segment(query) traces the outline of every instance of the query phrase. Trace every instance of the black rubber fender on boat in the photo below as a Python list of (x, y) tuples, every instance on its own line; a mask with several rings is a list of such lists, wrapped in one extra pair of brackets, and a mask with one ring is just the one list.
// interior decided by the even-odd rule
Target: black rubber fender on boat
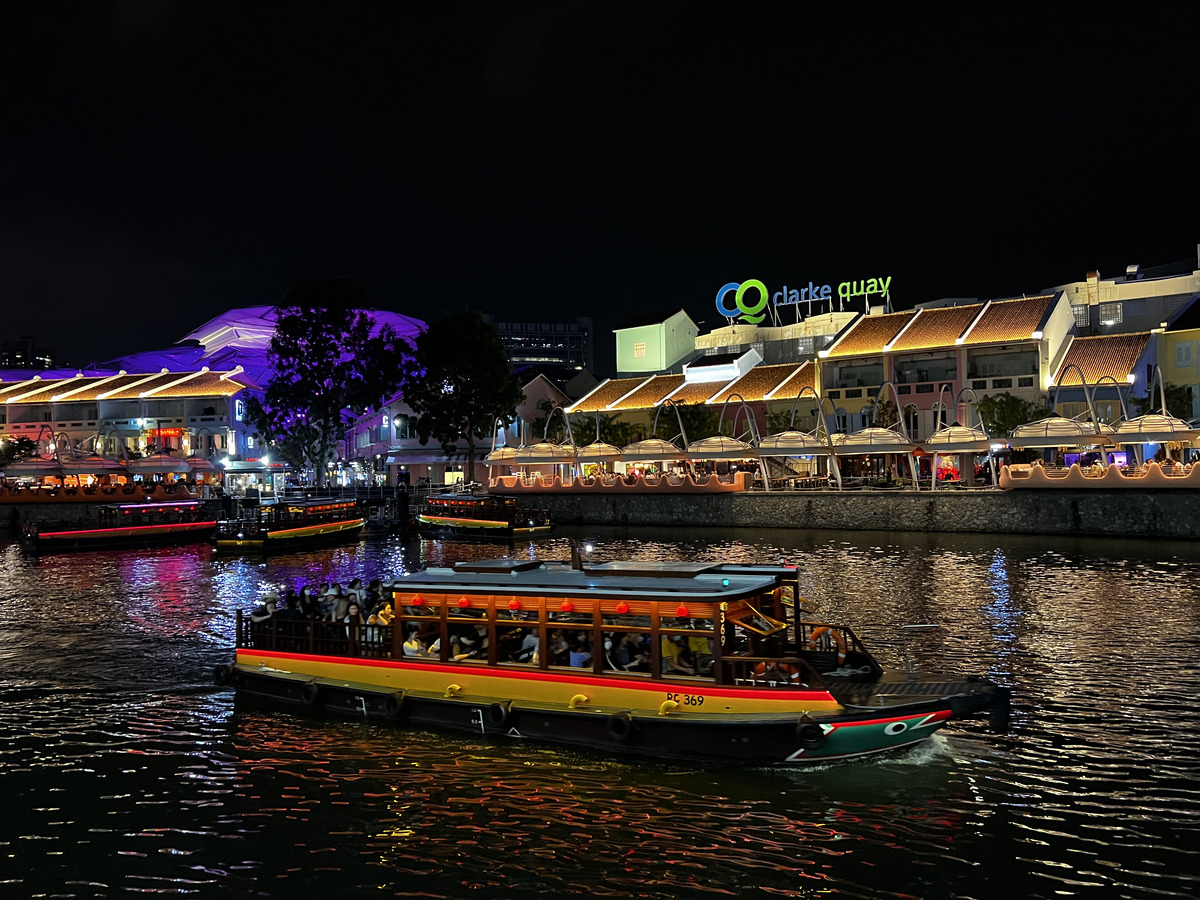
[(213, 672), (213, 683), (217, 686), (225, 686), (229, 684), (231, 680), (232, 670), (230, 666), (226, 665), (217, 665)]
[(385, 714), (387, 717), (393, 720), (399, 719), (403, 713), (405, 695), (403, 691), (399, 691), (387, 695), (384, 699), (383, 705)]
[(320, 688), (313, 682), (308, 682), (302, 686), (300, 694), (304, 704), (311, 708), (315, 708), (319, 706), (322, 700)]
[(629, 711), (612, 714), (607, 721), (608, 732), (612, 738), (623, 743), (632, 738), (636, 730), (636, 725)]
[(795, 735), (801, 747), (806, 750), (816, 750), (823, 746), (826, 740), (825, 730), (816, 722), (807, 716), (803, 716), (795, 728)]
[(489, 706), (485, 712), (485, 718), (488, 725), (493, 728), (503, 728), (507, 723), (510, 711), (509, 704), (497, 702)]

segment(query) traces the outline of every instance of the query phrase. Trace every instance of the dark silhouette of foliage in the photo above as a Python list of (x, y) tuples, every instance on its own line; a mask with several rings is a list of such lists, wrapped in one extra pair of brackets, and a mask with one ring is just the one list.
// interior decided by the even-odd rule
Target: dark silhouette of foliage
[(1009, 436), (1015, 428), (1021, 425), (1051, 416), (1052, 412), (1046, 407), (1007, 392), (983, 396), (978, 403), (978, 413), (988, 435), (996, 438)]
[(524, 400), (524, 393), (515, 380), (503, 346), (495, 327), (485, 322), (477, 311), (468, 310), (450, 315), (435, 323), (416, 341), (416, 363), (422, 375), (409, 381), (404, 390), (404, 399), (417, 416), (417, 434), (421, 444), (435, 438), (449, 458), (459, 453), (458, 440), (466, 440), (467, 473), (473, 473), (478, 444), (491, 441), (492, 430), (498, 419), (508, 425), (515, 419), (516, 409)]
[(0, 441), (0, 469), (7, 465), (17, 461), (31, 458), (38, 455), (37, 442), (27, 437), (18, 437), (12, 440)]
[[(1192, 392), (1190, 387), (1168, 383), (1163, 386), (1166, 402), (1166, 413), (1186, 421), (1192, 419)], [(1163, 412), (1159, 389), (1155, 386), (1147, 396), (1130, 398), (1131, 415), (1143, 415), (1153, 412)]]
[(247, 403), (249, 416), (264, 441), (294, 466), (313, 469), (321, 479), (328, 464), (336, 458), (336, 443), (350, 420), (386, 403), (412, 373), (412, 347), (387, 324), (375, 331), (375, 322), (366, 310), (369, 300), (356, 278), (339, 278), (327, 280), (303, 280), (293, 285), (283, 303), (276, 307), (277, 323), (268, 353), (275, 374), (261, 402), (252, 397)]

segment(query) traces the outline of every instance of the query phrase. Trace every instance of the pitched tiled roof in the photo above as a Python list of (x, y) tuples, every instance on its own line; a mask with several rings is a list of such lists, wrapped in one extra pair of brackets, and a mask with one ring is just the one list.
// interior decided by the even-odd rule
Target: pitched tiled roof
[(237, 380), (237, 374), (222, 379), (222, 372), (175, 372), (171, 373), (139, 374), (80, 378), (50, 379), (19, 387), (15, 384), (0, 384), (0, 402), (37, 404), (55, 401), (66, 402), (95, 401), (101, 399), (136, 399), (144, 395), (156, 399), (181, 397), (216, 396), (230, 396), (254, 384), (247, 379)]
[(1089, 385), (1094, 385), (1101, 377), (1110, 376), (1123, 386), (1141, 359), (1151, 336), (1149, 332), (1076, 338), (1072, 343), (1061, 366), (1056, 374), (1055, 382), (1065, 386), (1080, 386), (1079, 371), (1068, 366), (1076, 365)]
[(789, 378), (780, 385), (771, 396), (771, 400), (787, 400), (796, 398), (806, 387), (815, 388), (815, 382), (816, 366), (809, 360)]
[(587, 413), (606, 410), (609, 405), (635, 389), (645, 381), (647, 377), (635, 377), (637, 378), (610, 379), (599, 386), (591, 393), (570, 407), (568, 411), (572, 413), (577, 412)]
[(720, 391), (729, 382), (722, 381), (685, 384), (669, 397), (672, 401), (681, 403), (698, 404), (706, 402), (709, 398)]
[(811, 363), (806, 363), (802, 366), (794, 363), (777, 365), (758, 365), (731, 384), (716, 397), (713, 402), (723, 402), (731, 395), (738, 394), (747, 402), (755, 402), (763, 400), (766, 395), (778, 387), (806, 366), (811, 370)]
[(1030, 340), (1045, 316), (1046, 311), (1055, 295), (1047, 295), (992, 303), (973, 326), (963, 343), (967, 345), (986, 343), (994, 343)]
[(967, 306), (960, 306), (923, 309), (890, 349), (894, 351), (907, 351), (948, 347), (954, 347), (956, 339), (961, 336), (982, 309), (982, 304), (974, 304)]
[(650, 408), (678, 387), (684, 382), (684, 377), (681, 373), (677, 375), (656, 375), (652, 379), (629, 396), (621, 400), (616, 404), (609, 407), (610, 411), (642, 409)]
[(852, 328), (828, 353), (828, 357), (842, 357), (868, 355), (882, 353), (883, 346), (892, 340), (916, 313), (910, 311), (890, 314), (862, 316)]

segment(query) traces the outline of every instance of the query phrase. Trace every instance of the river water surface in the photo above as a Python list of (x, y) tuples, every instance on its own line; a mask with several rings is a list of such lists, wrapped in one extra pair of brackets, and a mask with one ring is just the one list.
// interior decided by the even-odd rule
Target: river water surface
[(247, 702), (212, 684), (213, 667), (231, 661), (234, 614), (266, 590), (334, 579), (388, 577), (469, 556), (517, 554), (566, 558), (568, 529), (553, 538), (513, 548), (384, 538), (336, 549), (276, 558), (218, 557), (206, 546), (27, 558), (14, 543), (0, 546), (0, 897), (105, 897), (160, 893), (204, 897), (508, 897), (525, 894), (613, 897), (1197, 897), (1200, 890), (1200, 545), (1187, 543), (770, 530), (594, 530), (597, 560), (623, 557), (800, 563), (803, 587), (825, 618), (849, 622), (885, 665), (984, 675), (1013, 688), (1013, 722), (1007, 734), (991, 734), (983, 721), (959, 724), (904, 755), (806, 770), (730, 767), (609, 758), (542, 745), (502, 742), (321, 717)]

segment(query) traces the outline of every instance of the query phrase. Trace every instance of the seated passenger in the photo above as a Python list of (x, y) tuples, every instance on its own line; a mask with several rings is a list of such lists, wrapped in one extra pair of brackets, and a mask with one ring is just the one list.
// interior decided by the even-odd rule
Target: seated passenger
[(672, 635), (662, 637), (662, 674), (677, 674), (692, 675), (696, 674), (694, 659), (687, 648), (682, 635)]
[(618, 666), (625, 671), (648, 671), (649, 665), (649, 656), (646, 652), (639, 634), (629, 632), (622, 637), (616, 648), (616, 661)]
[(411, 631), (407, 640), (403, 646), (403, 655), (406, 657), (427, 657), (429, 654), (425, 642), (420, 640), (418, 631), (414, 629)]
[(586, 667), (592, 659), (592, 654), (590, 645), (585, 635), (581, 634), (577, 637), (575, 645), (571, 649), (569, 655), (569, 664), (573, 667)]

